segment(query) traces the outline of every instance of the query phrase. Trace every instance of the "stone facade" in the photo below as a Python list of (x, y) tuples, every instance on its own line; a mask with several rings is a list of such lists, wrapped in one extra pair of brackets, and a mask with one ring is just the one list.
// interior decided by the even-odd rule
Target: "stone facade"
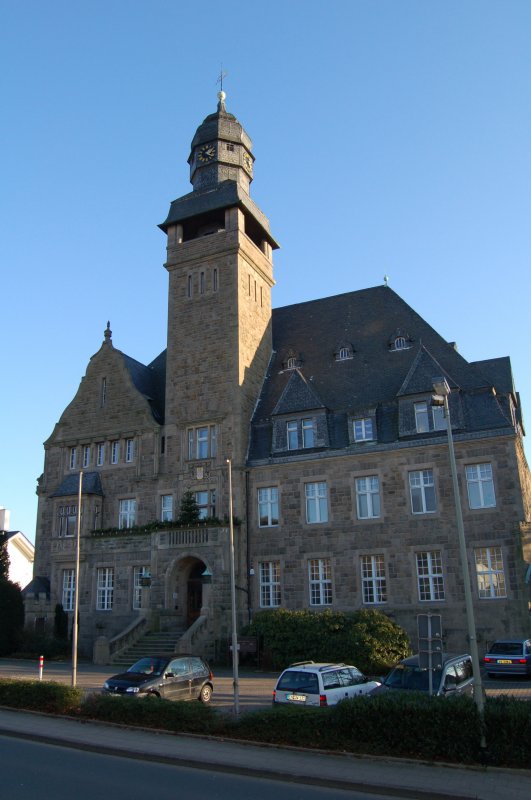
[[(166, 268), (169, 274), (167, 349), (145, 366), (114, 348), (109, 323), (101, 347), (91, 360), (80, 386), (45, 445), (45, 469), (40, 480), (34, 581), (26, 590), (27, 624), (51, 628), (56, 603), (73, 613), (77, 527), (80, 523), (79, 615), (81, 652), (104, 660), (147, 629), (181, 633), (180, 646), (214, 658), (225, 652), (231, 624), (229, 473), (231, 467), (235, 546), (235, 579), (239, 627), (261, 608), (380, 609), (394, 618), (415, 641), (418, 613), (441, 613), (447, 649), (467, 648), (462, 579), (446, 433), (431, 403), (434, 376), (445, 375), (451, 389), (450, 406), (479, 642), (507, 634), (524, 634), (529, 627), (526, 563), (530, 561), (531, 483), (522, 445), (523, 427), (507, 358), (469, 364), (387, 286), (272, 310), (273, 250), (277, 247), (267, 219), (248, 196), (253, 169), (250, 139), (220, 98), (218, 109), (196, 130), (189, 159), (193, 192), (174, 201), (161, 228), (167, 236)], [(183, 493), (192, 491), (200, 507), (202, 523), (188, 528), (176, 524)], [(83, 473), (79, 516), (79, 471)]]

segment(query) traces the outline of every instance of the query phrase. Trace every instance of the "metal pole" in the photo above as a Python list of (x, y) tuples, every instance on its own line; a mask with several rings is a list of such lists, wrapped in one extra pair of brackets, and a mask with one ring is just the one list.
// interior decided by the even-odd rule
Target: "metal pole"
[(484, 713), (484, 699), (477, 642), (470, 574), (468, 564), (462, 509), (457, 475), (457, 471), (449, 406), (447, 393), (443, 394), (444, 402), (444, 410), (446, 422), (455, 505), (456, 518), (465, 600), (467, 624), (474, 675), (474, 697), (482, 725), (482, 734), (481, 747), (486, 747), (483, 725)]
[(74, 586), (74, 615), (72, 633), (72, 674), (71, 685), (75, 688), (77, 679), (77, 660), (78, 638), (78, 621), (79, 599), (79, 582), (80, 560), (80, 540), (81, 518), (82, 489), (83, 473), (81, 469), (79, 476), (78, 497), (76, 528), (76, 556)]
[(231, 460), (227, 458), (228, 470), (229, 496), (229, 520), (230, 542), (230, 572), (231, 594), (232, 630), (232, 655), (233, 677), (234, 705), (234, 713), (237, 717), (239, 713), (239, 699), (238, 652), (237, 629), (236, 604), (235, 568), (234, 545), (233, 508), (232, 479), (232, 467)]

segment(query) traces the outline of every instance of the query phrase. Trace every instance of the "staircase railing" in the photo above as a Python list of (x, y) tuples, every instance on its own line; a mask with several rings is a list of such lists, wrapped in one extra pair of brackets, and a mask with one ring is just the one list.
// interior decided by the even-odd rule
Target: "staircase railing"
[(140, 616), (129, 625), (121, 632), (109, 640), (109, 653), (111, 657), (115, 656), (132, 645), (143, 635), (147, 626), (147, 616)]
[(208, 619), (207, 615), (200, 615), (182, 635), (176, 645), (176, 652), (194, 654), (194, 646), (196, 645), (199, 638), (199, 633), (204, 634), (203, 628), (206, 624)]

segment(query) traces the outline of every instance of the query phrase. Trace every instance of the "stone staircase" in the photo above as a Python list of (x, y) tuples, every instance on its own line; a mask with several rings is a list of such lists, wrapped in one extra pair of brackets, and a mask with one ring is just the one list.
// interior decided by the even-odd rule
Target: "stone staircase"
[(111, 664), (127, 667), (131, 666), (136, 661), (145, 656), (165, 655), (175, 652), (176, 645), (182, 635), (183, 631), (165, 631), (163, 632), (151, 632), (144, 635), (137, 640), (137, 642), (125, 650), (111, 657)]

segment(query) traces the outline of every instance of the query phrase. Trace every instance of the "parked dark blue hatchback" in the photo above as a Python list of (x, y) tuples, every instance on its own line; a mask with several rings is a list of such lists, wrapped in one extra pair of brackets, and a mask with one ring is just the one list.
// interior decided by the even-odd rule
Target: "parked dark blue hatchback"
[(507, 640), (499, 640), (493, 643), (484, 657), (484, 661), (485, 669), (490, 678), (499, 675), (531, 675), (531, 639), (509, 639)]

